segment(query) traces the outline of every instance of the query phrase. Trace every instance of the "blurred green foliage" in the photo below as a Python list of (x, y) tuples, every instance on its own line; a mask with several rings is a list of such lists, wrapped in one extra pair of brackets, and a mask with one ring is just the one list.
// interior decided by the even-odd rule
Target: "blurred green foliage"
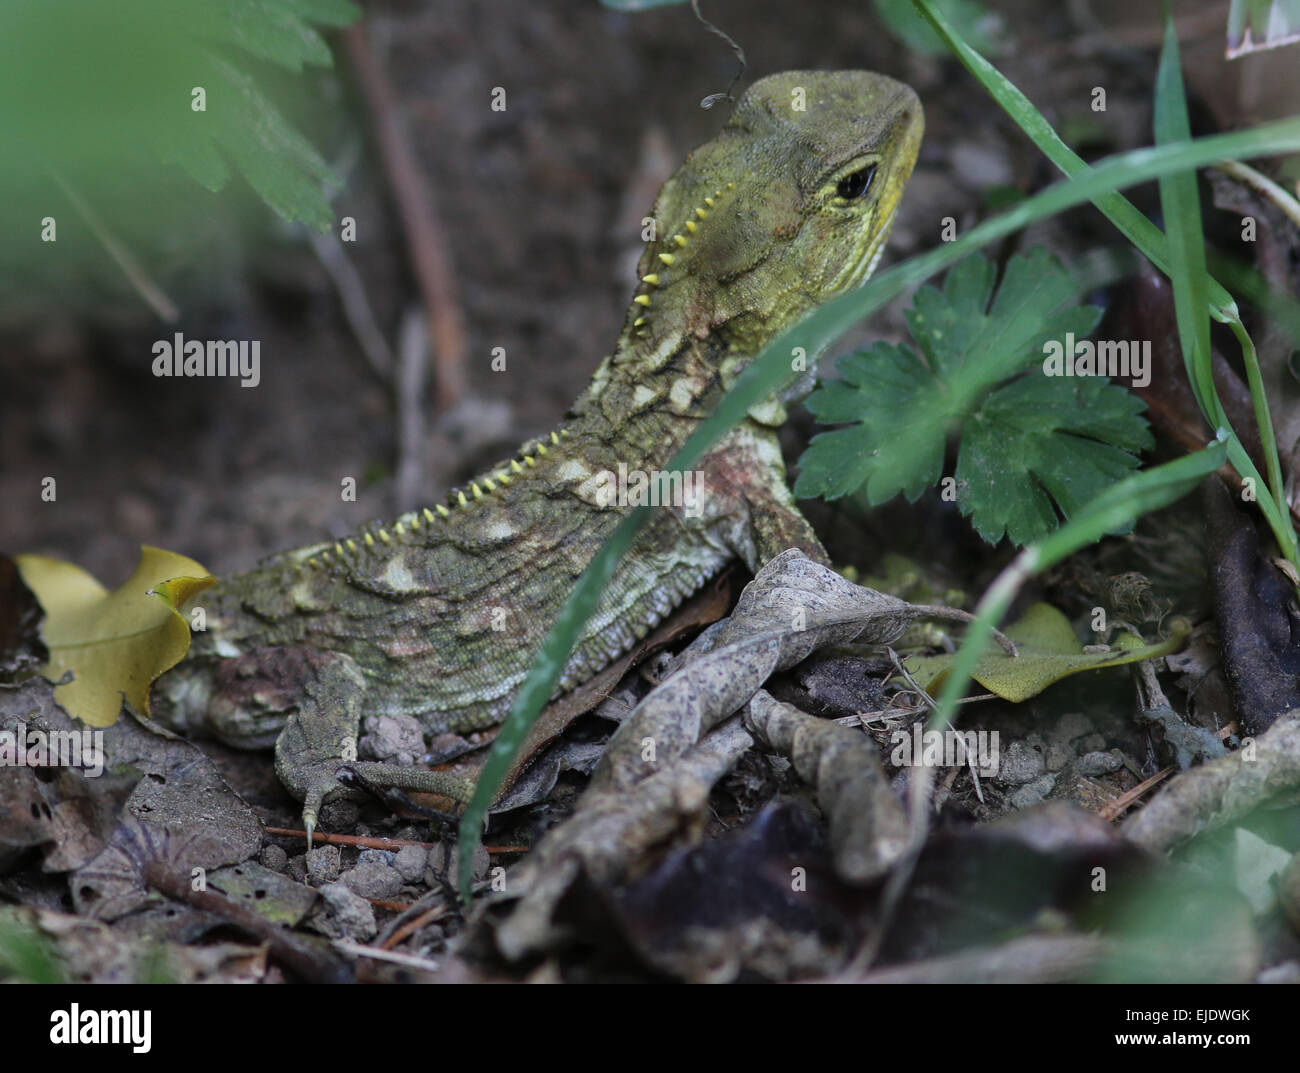
[[(334, 218), (322, 189), (330, 170), (308, 140), (285, 117), (285, 108), (306, 113), (305, 91), (318, 87), (300, 77), (305, 67), (330, 67), (330, 49), (316, 27), (344, 26), (360, 14), (349, 0), (9, 0), (0, 9), (0, 212), (3, 216), (5, 270), (45, 276), (75, 273), (95, 259), (98, 279), (109, 277), (97, 228), (148, 254), (151, 267), (166, 261), (167, 251), (184, 246), (194, 258), (201, 245), (186, 239), (206, 230), (214, 213), (260, 216), (256, 200), (234, 187), (219, 200), (206, 193), (226, 190), (235, 174), (281, 217), (324, 230)], [(50, 243), (48, 218), (56, 223), (58, 244)]]

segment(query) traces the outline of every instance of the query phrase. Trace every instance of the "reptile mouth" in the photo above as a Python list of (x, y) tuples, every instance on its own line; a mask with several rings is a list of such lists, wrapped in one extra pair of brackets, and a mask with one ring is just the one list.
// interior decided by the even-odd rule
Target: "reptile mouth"
[(832, 285), (832, 293), (839, 294), (855, 289), (860, 286), (872, 275), (883, 256), (896, 210), (890, 212), (876, 233), (873, 241), (868, 240), (846, 265)]

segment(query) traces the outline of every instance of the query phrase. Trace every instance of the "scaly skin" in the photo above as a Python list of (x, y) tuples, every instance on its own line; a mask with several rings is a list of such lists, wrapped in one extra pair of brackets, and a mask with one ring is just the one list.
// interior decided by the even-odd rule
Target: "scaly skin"
[[(456, 505), (414, 512), (343, 541), (286, 552), (204, 594), (208, 629), (196, 636), (191, 655), (156, 687), (162, 713), (184, 728), (206, 720), (224, 741), (247, 748), (276, 745), (277, 773), (303, 805), (309, 832), (322, 802), (356, 794), (334, 776), (345, 762), (373, 784), (464, 795), (464, 786), (425, 769), (356, 762), (356, 738), (363, 715), (414, 714), (429, 732), (474, 730), (501, 721), (568, 591), (627, 508), (609, 500), (606, 477), (620, 470), (660, 471), (761, 346), (817, 305), (863, 282), (875, 267), (922, 138), (922, 106), (908, 86), (865, 72), (789, 72), (760, 80), (743, 96), (725, 129), (691, 154), (662, 190), (654, 210), (657, 235), (640, 258), (638, 289), (617, 344), (556, 434), (529, 444), (458, 495)], [(792, 545), (823, 561), (825, 552), (790, 497), (774, 429), (785, 418), (781, 399), (772, 399), (716, 446), (700, 466), (702, 496), (692, 505), (660, 508), (624, 559), (563, 672), (559, 693), (575, 688), (616, 659), (734, 556), (753, 569)]]

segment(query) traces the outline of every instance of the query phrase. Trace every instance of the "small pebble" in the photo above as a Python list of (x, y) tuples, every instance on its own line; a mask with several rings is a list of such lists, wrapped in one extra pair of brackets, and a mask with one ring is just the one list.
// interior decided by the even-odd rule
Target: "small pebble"
[(423, 729), (417, 717), (406, 715), (384, 715), (367, 718), (365, 725), (366, 730), (359, 742), (360, 755), (409, 767), (425, 750)]
[(1008, 797), (1010, 804), (1017, 809), (1023, 809), (1039, 803), (1051, 792), (1057, 782), (1054, 775), (1046, 774), (1020, 787)]
[(1045, 755), (1045, 765), (1047, 770), (1051, 772), (1060, 772), (1074, 757), (1074, 752), (1068, 745), (1053, 743), (1048, 746)]
[(340, 875), (340, 882), (359, 896), (369, 899), (391, 899), (400, 893), (403, 885), (403, 877), (398, 871), (386, 863), (373, 859), (361, 861), (353, 868)]
[(1116, 771), (1124, 765), (1121, 757), (1110, 752), (1094, 751), (1080, 756), (1077, 761), (1077, 768), (1080, 774), (1087, 776), (1093, 776), (1105, 774)]
[(317, 886), (334, 882), (339, 878), (341, 863), (341, 849), (336, 845), (325, 845), (314, 848), (306, 854), (306, 865), (307, 877), (312, 885)]
[(298, 883), (307, 883), (307, 871), (304, 854), (298, 854), (288, 859), (285, 875), (286, 874)]
[(335, 938), (348, 938), (364, 942), (373, 938), (377, 932), (373, 908), (366, 899), (356, 894), (341, 883), (336, 882), (324, 885), (319, 890), (323, 903), (313, 917), (313, 924), (326, 935)]
[(406, 846), (399, 850), (393, 857), (392, 865), (406, 883), (416, 883), (422, 879), (427, 862), (427, 850), (417, 846)]
[[(427, 852), (427, 865), (424, 878), (425, 884), (433, 888), (439, 883), (438, 871), (447, 868), (446, 853), (446, 844), (440, 843)], [(481, 879), (486, 876), (491, 863), (486, 848), (481, 845), (476, 850), (473, 860), (473, 873), (476, 880)], [(457, 855), (453, 843), (449, 871), (449, 879), (454, 885), (457, 881)]]
[(1001, 756), (999, 765), (998, 778), (1005, 785), (1020, 785), (1028, 783), (1044, 774), (1045, 763), (1042, 755), (1022, 742), (1014, 742)]

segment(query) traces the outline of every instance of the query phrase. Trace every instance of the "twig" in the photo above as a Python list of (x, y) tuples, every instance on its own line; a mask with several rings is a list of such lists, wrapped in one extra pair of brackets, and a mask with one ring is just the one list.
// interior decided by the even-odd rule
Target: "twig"
[[(412, 846), (427, 849), (435, 848), (440, 843), (394, 839), (379, 837), (366, 837), (324, 833), (317, 831), (313, 833), (313, 844), (327, 845), (332, 844), (336, 845), (389, 850)], [(307, 833), (301, 829), (288, 829), (268, 826), (264, 828), (265, 834), (305, 839)]]
[[(369, 849), (396, 850), (410, 846), (427, 849), (435, 849), (443, 843), (390, 838), (377, 836), (354, 836), (313, 831), (313, 844), (331, 844)], [(522, 844), (485, 844), (484, 849), (490, 854), (521, 853), (529, 852), (530, 847)], [(264, 826), (264, 834), (306, 840), (306, 830)]]
[(398, 511), (406, 511), (417, 505), (422, 487), (422, 477), (425, 472), (424, 459), (425, 427), (424, 391), (426, 382), (428, 342), (424, 316), (416, 309), (410, 309), (403, 318), (399, 339), (397, 373), (394, 386), (397, 415), (397, 460), (395, 489)]
[(1290, 219), (1293, 224), (1300, 230), (1300, 202), (1284, 188), (1255, 169), (1241, 162), (1225, 160), (1215, 163), (1213, 167), (1253, 189), (1258, 194), (1271, 202)]
[(151, 280), (144, 269), (123, 243), (116, 238), (99, 219), (84, 199), (66, 183), (57, 172), (50, 172), (54, 181), (113, 260), (139, 295), (161, 320), (171, 325), (179, 320), (179, 310), (166, 293)]
[(733, 90), (746, 69), (747, 63), (743, 50), (740, 45), (725, 32), (705, 18), (700, 9), (698, 0), (691, 0), (692, 9), (698, 21), (713, 34), (719, 37), (729, 45), (738, 60), (738, 69), (726, 91), (708, 95), (702, 99), (700, 107), (708, 110), (721, 101), (734, 101)]
[(440, 966), (437, 962), (400, 952), (384, 950), (345, 940), (336, 940), (334, 945), (337, 950), (358, 957), (378, 960), (430, 972), (437, 972)]
[(346, 253), (342, 243), (332, 232), (323, 235), (308, 231), (317, 258), (333, 282), (341, 303), (345, 318), (372, 369), (387, 386), (392, 380), (394, 360), (387, 342), (377, 324), (360, 275)]
[(462, 396), (465, 385), (465, 346), (462, 310), (459, 303), (454, 272), (431, 184), (421, 173), (409, 143), (398, 123), (396, 100), (371, 50), (363, 22), (357, 22), (342, 32), (342, 40), (362, 96), (373, 123), (373, 133), (402, 224), (402, 229), (434, 342), (435, 360), (434, 373), (436, 406), (440, 410), (447, 410)]
[(154, 860), (146, 862), (141, 873), (147, 884), (166, 896), (217, 916), (268, 945), (271, 957), (303, 979), (312, 982), (335, 983), (352, 981), (350, 968), (332, 955), (328, 950), (272, 922), (258, 913), (216, 891), (197, 891), (192, 888), (189, 873), (183, 874), (159, 861)]
[(382, 949), (392, 949), (398, 946), (410, 936), (429, 924), (440, 919), (450, 911), (448, 906), (444, 903), (440, 903), (427, 908), (405, 921), (398, 927), (381, 944)]
[(1150, 789), (1166, 778), (1177, 770), (1175, 764), (1162, 769), (1114, 799), (1105, 806), (1098, 814), (1100, 818), (1108, 822), (1113, 822), (1117, 818)]

